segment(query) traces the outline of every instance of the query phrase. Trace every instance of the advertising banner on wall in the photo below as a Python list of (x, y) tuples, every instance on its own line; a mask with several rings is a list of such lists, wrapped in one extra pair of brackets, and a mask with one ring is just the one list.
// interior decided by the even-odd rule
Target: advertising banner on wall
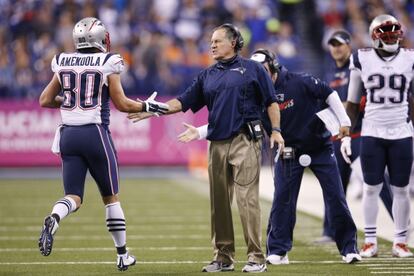
[[(133, 123), (126, 118), (126, 113), (121, 113), (112, 107), (110, 121), (110, 129), (117, 151), (120, 165), (186, 165), (190, 159), (197, 155), (205, 155), (207, 150), (207, 141), (195, 141), (188, 144), (178, 142), (177, 135), (185, 130), (183, 121), (198, 126), (207, 123), (207, 110), (203, 109), (194, 115), (191, 111), (167, 116), (155, 117), (137, 123)], [(38, 102), (0, 101), (0, 166), (4, 167), (17, 166), (57, 166), (61, 164), (60, 157), (50, 152), (56, 128), (61, 122), (59, 109), (40, 108)]]

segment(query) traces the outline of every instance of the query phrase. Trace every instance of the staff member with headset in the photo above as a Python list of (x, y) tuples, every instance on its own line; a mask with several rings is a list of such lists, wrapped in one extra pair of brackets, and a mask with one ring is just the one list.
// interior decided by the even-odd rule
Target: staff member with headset
[[(330, 208), (329, 218), (332, 224), (334, 238), (345, 263), (352, 263), (362, 260), (357, 251), (356, 238), (356, 227), (350, 213), (347, 205), (330, 139), (331, 134), (327, 130), (322, 121), (317, 117), (316, 113), (326, 106), (331, 106), (341, 125), (339, 132), (341, 136), (349, 135), (350, 121), (336, 91), (329, 88), (327, 84), (309, 75), (291, 73), (279, 65), (275, 54), (265, 49), (257, 49), (250, 58), (261, 63), (272, 77), (281, 114), (281, 128), (286, 145), (275, 165), (275, 192), (267, 232), (267, 262), (274, 265), (289, 264), (287, 252), (292, 249), (293, 233), (296, 220), (296, 205), (299, 191), (305, 167), (309, 166), (318, 179), (323, 191), (324, 198)], [(203, 130), (205, 126), (195, 129), (192, 125), (187, 125), (188, 129), (179, 136), (180, 141), (186, 142), (199, 138), (203, 138)], [(266, 117), (263, 121), (266, 130), (270, 133), (271, 128)]]
[[(235, 250), (234, 233), (232, 220), (231, 205), (235, 191), (238, 206), (247, 247), (248, 263), (243, 267), (242, 272), (263, 272), (267, 270), (264, 256), (261, 249), (261, 214), (259, 202), (259, 179), (261, 159), (262, 136), (263, 136), (260, 120), (262, 111), (265, 108), (271, 123), (272, 130), (270, 138), (271, 148), (276, 143), (283, 147), (284, 142), (280, 132), (280, 115), (274, 92), (273, 84), (263, 66), (254, 61), (242, 57), (237, 54), (243, 46), (243, 39), (237, 28), (231, 24), (223, 24), (214, 30), (211, 40), (211, 53), (217, 63), (202, 71), (188, 88), (178, 98), (168, 101), (169, 109), (166, 113), (170, 114), (191, 109), (194, 113), (206, 105), (209, 111), (207, 138), (210, 142), (208, 168), (210, 185), (212, 242), (214, 246), (214, 257), (212, 262), (203, 268), (202, 272), (233, 271)], [(149, 117), (145, 114), (133, 114), (128, 117), (137, 120)]]
[(339, 121), (339, 137), (349, 136), (350, 121), (336, 91), (332, 90), (325, 82), (306, 74), (291, 73), (286, 68), (279, 66), (275, 55), (265, 50), (259, 50), (251, 57), (270, 69), (274, 68), (272, 77), (281, 114), (281, 127), (286, 145), (275, 165), (275, 191), (267, 233), (267, 261), (272, 264), (289, 264), (287, 252), (292, 250), (293, 232), (296, 221), (296, 204), (305, 167), (309, 167), (319, 181), (323, 192), (323, 196), (330, 209), (328, 216), (333, 229), (334, 239), (344, 262), (353, 263), (362, 260), (358, 253), (356, 236), (357, 230), (346, 202), (335, 157), (330, 139), (331, 134), (316, 113), (329, 106)]

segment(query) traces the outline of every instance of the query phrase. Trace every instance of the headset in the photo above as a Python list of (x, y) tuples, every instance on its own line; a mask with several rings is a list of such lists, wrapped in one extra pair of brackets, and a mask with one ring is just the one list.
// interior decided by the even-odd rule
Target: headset
[(244, 43), (244, 40), (238, 28), (232, 24), (230, 23), (226, 23), (224, 24), (223, 24), (216, 29), (219, 29), (224, 28), (228, 30), (232, 33), (233, 38), (235, 41), (235, 48), (234, 48), (236, 52), (240, 51), (243, 47)]
[(266, 49), (261, 48), (256, 50), (255, 50), (252, 55), (257, 54), (263, 54), (265, 57), (265, 61), (269, 66), (269, 68), (272, 74), (273, 74), (280, 71), (280, 65), (277, 58), (276, 54)]

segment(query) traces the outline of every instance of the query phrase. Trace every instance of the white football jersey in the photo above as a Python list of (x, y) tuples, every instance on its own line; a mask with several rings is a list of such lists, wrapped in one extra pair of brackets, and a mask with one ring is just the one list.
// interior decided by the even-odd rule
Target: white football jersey
[(410, 84), (414, 76), (414, 50), (401, 48), (398, 54), (387, 59), (379, 56), (373, 48), (360, 49), (351, 57), (350, 70), (356, 70), (359, 75), (366, 93), (366, 104), (364, 117), (362, 126), (361, 135), (366, 136), (370, 136), (387, 139), (399, 139), (409, 137), (413, 135), (413, 128), (409, 118), (409, 105), (408, 100)]
[(124, 63), (122, 58), (119, 54), (103, 53), (62, 53), (55, 56), (51, 63), (52, 71), (56, 73), (59, 79), (64, 99), (60, 109), (62, 118), (62, 123), (66, 125), (71, 125), (100, 124), (109, 125), (109, 102), (108, 75), (115, 73), (120, 74), (124, 68)]

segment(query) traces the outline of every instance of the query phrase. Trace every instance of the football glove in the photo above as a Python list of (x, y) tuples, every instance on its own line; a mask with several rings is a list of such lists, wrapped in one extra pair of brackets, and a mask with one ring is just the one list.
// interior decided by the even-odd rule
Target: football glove
[(342, 156), (346, 163), (351, 164), (350, 156), (352, 155), (351, 144), (351, 138), (350, 136), (346, 136), (341, 139), (341, 145), (340, 149)]
[(157, 96), (157, 92), (153, 92), (151, 96), (146, 100), (142, 102), (142, 109), (143, 111), (155, 114), (157, 116), (165, 114), (169, 109), (169, 105), (161, 102), (155, 101), (155, 97)]

